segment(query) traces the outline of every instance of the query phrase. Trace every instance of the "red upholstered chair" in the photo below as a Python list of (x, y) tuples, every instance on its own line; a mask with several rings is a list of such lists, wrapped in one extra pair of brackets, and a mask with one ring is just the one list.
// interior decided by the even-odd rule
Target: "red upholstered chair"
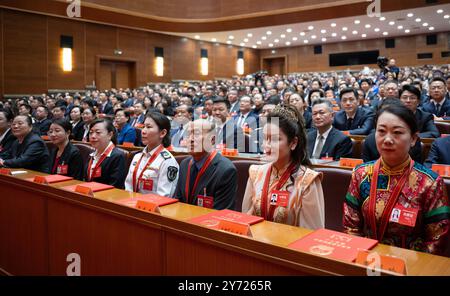
[(437, 128), (441, 134), (450, 134), (450, 122), (440, 121), (434, 121), (435, 124)]
[(246, 187), (247, 182), (249, 175), (249, 166), (255, 164), (262, 164), (262, 163), (256, 160), (234, 160), (236, 161), (232, 161), (235, 166), (237, 170), (237, 181), (238, 183), (235, 204), (235, 209), (236, 211), (241, 212), (242, 208), (242, 204)]
[(77, 147), (79, 149), (83, 162), (85, 166), (86, 167), (89, 161), (89, 156), (95, 149), (91, 146), (89, 144), (79, 143), (73, 143), (73, 145)]
[(343, 215), (343, 205), (348, 188), (351, 180), (352, 172), (351, 170), (332, 168), (315, 168), (316, 171), (323, 173), (322, 187), (324, 195), (325, 211), (325, 228), (338, 231), (342, 231), (343, 229), (342, 225)]

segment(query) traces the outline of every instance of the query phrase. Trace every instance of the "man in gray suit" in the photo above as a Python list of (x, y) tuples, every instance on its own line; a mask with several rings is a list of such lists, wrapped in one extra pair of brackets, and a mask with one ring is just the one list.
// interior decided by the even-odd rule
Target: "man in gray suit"
[(204, 207), (218, 209), (234, 209), (235, 205), (235, 197), (237, 190), (237, 170), (230, 160), (224, 157), (214, 149), (215, 143), (215, 123), (203, 119), (199, 119), (192, 122), (188, 125), (187, 132), (188, 136), (187, 141), (188, 150), (192, 157), (188, 157), (181, 162), (180, 166), (178, 182), (174, 196), (182, 202)]

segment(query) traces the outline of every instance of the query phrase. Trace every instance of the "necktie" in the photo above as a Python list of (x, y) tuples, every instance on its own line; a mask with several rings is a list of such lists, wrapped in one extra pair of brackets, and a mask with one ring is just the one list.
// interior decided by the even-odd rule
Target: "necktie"
[(441, 106), (438, 102), (436, 105), (436, 116), (437, 114), (437, 117), (440, 112)]
[(183, 139), (183, 125), (180, 125), (180, 130), (179, 128), (178, 135), (179, 139), (178, 144), (180, 144)]
[[(190, 178), (189, 189), (190, 194), (193, 195), (192, 189), (194, 185), (195, 180), (198, 174), (198, 169), (196, 164), (194, 163), (192, 166)], [(189, 197), (185, 197), (187, 198), (188, 201), (189, 199)]]
[(347, 120), (347, 124), (346, 129), (347, 131), (353, 129), (351, 128), (352, 126), (353, 118), (348, 118)]
[(317, 144), (315, 152), (314, 150), (313, 158), (318, 159), (320, 159), (321, 152), (324, 144), (324, 138), (321, 134), (318, 139), (318, 143)]
[(217, 144), (222, 144), (224, 143), (223, 138), (222, 128), (221, 127), (217, 127), (216, 132), (217, 137), (216, 140)]
[(238, 122), (238, 126), (241, 127), (242, 127), (243, 124), (245, 120), (244, 117), (244, 115), (241, 115)]

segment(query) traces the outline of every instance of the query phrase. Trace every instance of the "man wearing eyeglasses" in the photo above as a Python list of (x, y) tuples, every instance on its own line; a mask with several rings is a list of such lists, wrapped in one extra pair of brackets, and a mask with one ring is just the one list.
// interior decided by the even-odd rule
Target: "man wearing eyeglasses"
[(434, 114), (435, 119), (450, 119), (450, 101), (445, 97), (446, 93), (446, 81), (440, 77), (436, 77), (431, 80), (429, 90), (430, 98), (430, 102), (424, 104), (423, 109), (425, 111)]

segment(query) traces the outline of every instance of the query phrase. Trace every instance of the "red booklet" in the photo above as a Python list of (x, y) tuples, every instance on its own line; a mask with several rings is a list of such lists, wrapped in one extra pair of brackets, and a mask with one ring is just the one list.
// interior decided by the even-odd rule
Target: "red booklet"
[(250, 215), (226, 209), (212, 212), (201, 216), (190, 219), (189, 222), (202, 225), (210, 228), (217, 229), (220, 221), (225, 220), (251, 225), (258, 223), (264, 220), (262, 217)]
[(79, 184), (62, 187), (60, 188), (62, 189), (74, 192), (76, 191), (77, 186), (80, 186), (88, 188), (93, 192), (103, 191), (104, 190), (113, 189), (114, 187), (115, 186), (100, 183), (96, 182), (85, 182)]
[(127, 206), (132, 207), (136, 207), (137, 202), (141, 200), (142, 201), (150, 202), (155, 204), (159, 207), (170, 204), (178, 202), (178, 199), (161, 196), (153, 194), (144, 194), (146, 195), (141, 195), (136, 197), (123, 199), (117, 201), (117, 203)]
[(36, 182), (34, 183), (48, 184), (61, 182), (71, 180), (74, 178), (72, 177), (62, 175), (58, 175), (56, 174), (54, 175), (41, 176), (37, 176), (30, 178), (26, 178), (27, 181)]
[(359, 237), (339, 232), (326, 229), (319, 229), (292, 243), (287, 247), (313, 254), (343, 261), (352, 262), (356, 260), (358, 252), (362, 250), (369, 250), (376, 246), (378, 242), (377, 240)]

